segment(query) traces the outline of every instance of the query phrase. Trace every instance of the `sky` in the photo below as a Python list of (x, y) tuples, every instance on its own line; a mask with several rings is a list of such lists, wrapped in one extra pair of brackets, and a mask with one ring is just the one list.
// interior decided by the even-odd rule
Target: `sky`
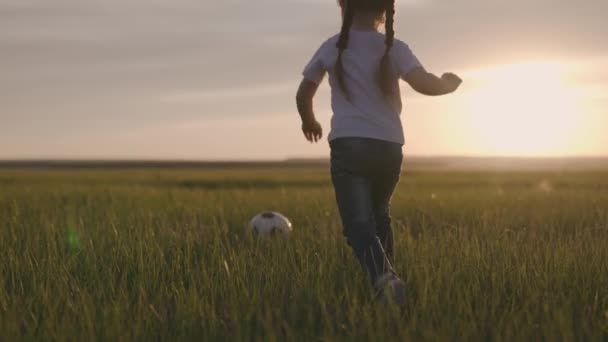
[[(339, 11), (334, 0), (0, 0), (0, 159), (123, 159), (266, 160), (328, 156), (327, 141), (312, 146), (303, 139), (294, 100), (302, 69), (319, 45), (340, 28)], [(406, 105), (402, 118), (405, 127), (407, 155), (476, 156), (608, 156), (608, 28), (606, 0), (565, 1), (561, 0), (397, 0), (396, 37), (407, 42), (426, 68), (433, 73), (456, 72), (465, 80), (459, 93), (440, 98), (422, 97), (403, 83), (402, 92)], [(328, 132), (331, 113), (328, 86), (324, 83), (314, 105), (319, 120)]]

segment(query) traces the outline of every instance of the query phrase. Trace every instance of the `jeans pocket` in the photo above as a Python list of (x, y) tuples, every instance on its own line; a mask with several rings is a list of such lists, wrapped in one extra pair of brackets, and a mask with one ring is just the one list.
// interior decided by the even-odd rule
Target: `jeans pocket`
[(364, 162), (365, 152), (360, 140), (357, 138), (340, 138), (331, 143), (331, 166), (332, 174), (355, 174), (359, 173), (365, 163)]

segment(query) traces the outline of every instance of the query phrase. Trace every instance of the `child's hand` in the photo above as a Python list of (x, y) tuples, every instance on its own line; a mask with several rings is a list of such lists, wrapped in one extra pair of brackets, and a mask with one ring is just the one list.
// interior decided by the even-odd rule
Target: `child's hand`
[(462, 79), (458, 76), (452, 73), (444, 73), (441, 78), (448, 86), (448, 87), (451, 93), (457, 90), (462, 83)]
[(316, 120), (304, 121), (302, 125), (302, 130), (307, 140), (312, 143), (313, 142), (317, 142), (321, 139), (323, 135), (322, 131), (322, 127), (319, 122), (318, 123)]

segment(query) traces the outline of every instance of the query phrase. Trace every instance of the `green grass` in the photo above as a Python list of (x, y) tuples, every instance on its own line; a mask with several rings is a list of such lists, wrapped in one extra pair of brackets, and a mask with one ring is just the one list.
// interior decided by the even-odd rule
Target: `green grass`
[[(407, 315), (375, 305), (367, 282), (342, 236), (330, 182), (325, 169), (234, 169), (230, 170), (0, 171), (0, 340), (140, 341), (171, 340), (279, 341), (500, 340), (608, 340), (608, 172), (532, 173), (414, 172), (405, 174), (393, 200), (397, 269), (409, 282), (411, 312)], [(294, 231), (289, 241), (254, 239), (243, 228), (253, 215), (268, 208), (282, 212), (293, 220)]]

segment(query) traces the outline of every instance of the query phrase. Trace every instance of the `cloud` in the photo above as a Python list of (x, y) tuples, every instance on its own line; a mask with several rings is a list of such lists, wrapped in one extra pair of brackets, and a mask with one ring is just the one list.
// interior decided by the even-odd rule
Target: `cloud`
[(222, 102), (240, 99), (240, 100), (258, 97), (281, 96), (288, 96), (289, 93), (295, 93), (294, 82), (290, 83), (268, 84), (257, 86), (230, 88), (203, 91), (197, 90), (184, 90), (172, 93), (162, 98), (163, 101), (169, 103), (194, 103), (217, 102)]
[[(293, 113), (293, 94), (303, 66), (320, 43), (339, 28), (339, 12), (333, 0), (225, 0), (221, 1), (193, 0), (0, 0), (0, 104), (0, 136), (11, 136), (16, 145), (46, 129), (55, 132), (45, 137), (70, 136), (70, 132), (81, 130), (89, 133), (67, 140), (87, 146), (80, 140), (95, 134), (110, 137), (119, 130), (127, 131), (140, 125), (188, 122), (194, 118), (239, 117), (267, 117), (273, 113)], [(556, 58), (584, 60), (608, 55), (603, 39), (608, 33), (604, 13), (608, 12), (608, 1), (590, 0), (580, 3), (559, 0), (513, 1), (490, 1), (474, 0), (452, 1), (421, 0), (400, 2), (396, 26), (399, 38), (406, 40), (430, 70), (439, 73), (447, 69), (459, 71), (518, 60)], [(608, 77), (593, 66), (575, 76), (584, 81), (601, 85)], [(329, 108), (328, 100), (326, 96), (317, 102), (320, 108)]]

